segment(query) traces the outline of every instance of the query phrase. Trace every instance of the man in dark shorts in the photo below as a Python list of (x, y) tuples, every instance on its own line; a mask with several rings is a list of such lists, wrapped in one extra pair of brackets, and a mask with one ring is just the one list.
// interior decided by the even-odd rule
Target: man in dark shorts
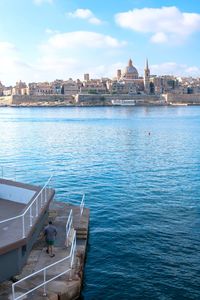
[(53, 245), (54, 245), (57, 233), (57, 229), (56, 228), (52, 223), (52, 221), (49, 221), (48, 227), (47, 225), (44, 230), (44, 234), (46, 238), (47, 245), (47, 249), (46, 252), (49, 253), (50, 257), (54, 257), (56, 255), (54, 254), (53, 253)]

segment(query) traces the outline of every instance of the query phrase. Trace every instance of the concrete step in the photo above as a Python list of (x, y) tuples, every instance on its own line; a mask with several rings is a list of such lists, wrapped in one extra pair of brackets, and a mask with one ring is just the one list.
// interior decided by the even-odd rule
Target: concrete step
[(82, 239), (86, 240), (87, 238), (87, 234), (83, 234), (81, 235), (77, 235), (77, 239)]

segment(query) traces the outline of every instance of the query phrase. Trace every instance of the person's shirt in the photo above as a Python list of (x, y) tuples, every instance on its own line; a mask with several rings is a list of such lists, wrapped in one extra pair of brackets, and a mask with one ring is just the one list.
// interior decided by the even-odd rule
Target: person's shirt
[(57, 230), (56, 227), (50, 224), (49, 225), (45, 227), (44, 233), (46, 237), (47, 240), (54, 241), (57, 234)]

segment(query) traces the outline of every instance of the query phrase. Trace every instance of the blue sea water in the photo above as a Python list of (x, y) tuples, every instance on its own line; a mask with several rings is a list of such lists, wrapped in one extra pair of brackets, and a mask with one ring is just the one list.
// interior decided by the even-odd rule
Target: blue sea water
[(200, 107), (114, 107), (82, 108), (0, 108), (0, 166), (7, 166), (6, 175), (16, 170), (16, 179), (42, 185), (51, 173), (55, 174), (53, 182), (56, 191), (56, 199), (68, 202), (70, 198), (69, 192), (86, 192), (86, 205), (91, 209), (90, 224), (90, 233), (82, 297), (87, 300), (95, 299), (159, 299), (163, 300), (178, 299), (200, 299)]

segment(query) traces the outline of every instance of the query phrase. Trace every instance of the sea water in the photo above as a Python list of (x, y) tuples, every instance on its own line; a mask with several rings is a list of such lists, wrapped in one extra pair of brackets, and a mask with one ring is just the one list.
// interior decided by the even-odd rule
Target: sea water
[(5, 177), (14, 175), (14, 179), (41, 185), (53, 174), (53, 184), (56, 189), (56, 200), (69, 201), (71, 193), (81, 192), (86, 193), (86, 206), (90, 208), (90, 231), (82, 297), (86, 299), (159, 299), (163, 300), (174, 299), (200, 299), (200, 107), (126, 107), (22, 108), (0, 108), (0, 166), (4, 166), (3, 172)]

